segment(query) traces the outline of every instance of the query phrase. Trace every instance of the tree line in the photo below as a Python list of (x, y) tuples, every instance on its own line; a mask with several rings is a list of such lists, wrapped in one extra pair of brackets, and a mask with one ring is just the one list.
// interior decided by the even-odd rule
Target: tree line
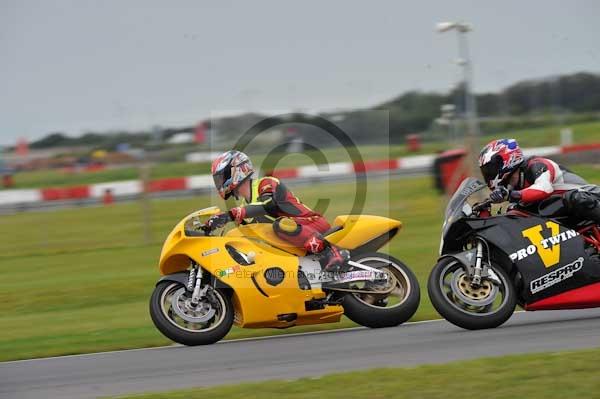
[[(520, 81), (496, 93), (481, 93), (476, 95), (478, 111), (483, 129), (491, 134), (503, 129), (526, 128), (552, 123), (558, 115), (579, 115), (579, 120), (600, 119), (600, 74), (582, 72), (574, 74), (538, 79)], [(455, 105), (455, 115), (459, 120), (464, 111), (464, 86), (460, 84), (449, 93), (410, 91), (374, 107), (331, 114), (320, 115), (326, 118), (332, 118), (356, 143), (384, 141), (389, 137), (394, 141), (401, 142), (406, 134), (430, 130), (440, 116), (442, 104), (451, 104)], [(47, 148), (61, 146), (90, 146), (110, 149), (125, 141), (133, 146), (153, 146), (179, 132), (193, 132), (194, 126), (164, 128), (150, 132), (135, 132), (87, 133), (79, 137), (72, 137), (56, 131), (30, 144), (31, 148)], [(234, 137), (250, 127), (249, 123), (266, 117), (258, 114), (246, 114), (212, 121), (219, 126), (217, 134), (227, 137)], [(326, 138), (318, 128), (304, 125), (294, 126), (298, 134), (321, 145), (332, 144), (333, 140)]]
[[(526, 128), (551, 123), (553, 118), (544, 118), (544, 116), (553, 115), (558, 118), (573, 114), (588, 114), (589, 119), (600, 119), (600, 74), (586, 73), (573, 74), (541, 79), (527, 80), (516, 83), (497, 93), (484, 93), (476, 95), (478, 113), (483, 128), (488, 127), (487, 131), (491, 133), (498, 130), (516, 128)], [(390, 132), (403, 134), (427, 130), (441, 113), (440, 109), (443, 104), (455, 105), (457, 118), (461, 116), (465, 109), (465, 100), (464, 85), (460, 84), (447, 94), (411, 91), (376, 107), (376, 109), (387, 109), (390, 113)]]

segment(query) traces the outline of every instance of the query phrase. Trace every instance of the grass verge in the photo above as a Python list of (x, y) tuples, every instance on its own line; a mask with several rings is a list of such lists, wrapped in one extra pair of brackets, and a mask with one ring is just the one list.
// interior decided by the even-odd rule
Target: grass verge
[(259, 383), (251, 383), (159, 393), (125, 396), (119, 399), (158, 399), (162, 398), (177, 399), (211, 398), (246, 399), (261, 398), (318, 399), (322, 398), (357, 399), (401, 398), (422, 399), (428, 398), (463, 399), (467, 397), (544, 399), (591, 398), (600, 396), (600, 379), (598, 375), (598, 365), (600, 361), (600, 349), (583, 351), (548, 353), (487, 358), (411, 368), (389, 368), (327, 375), (319, 378), (303, 378), (292, 381), (271, 381)]
[[(152, 241), (144, 245), (142, 207), (136, 203), (124, 203), (106, 207), (61, 210), (50, 212), (33, 212), (4, 216), (0, 221), (0, 327), (0, 361), (131, 348), (166, 345), (171, 343), (155, 329), (148, 315), (148, 300), (158, 277), (157, 262), (162, 241), (178, 220), (193, 210), (210, 205), (210, 198), (206, 196), (189, 199), (152, 201)], [(437, 257), (444, 200), (434, 191), (430, 177), (388, 180), (369, 180), (364, 213), (387, 216), (401, 220), (405, 225), (397, 237), (383, 250), (403, 260), (416, 274), (422, 289), (421, 305), (413, 320), (423, 320), (437, 317), (424, 290), (428, 274)], [(330, 200), (326, 215), (331, 221), (335, 215), (348, 213), (354, 199), (355, 187), (350, 182), (299, 187), (295, 191), (309, 206), (324, 198)], [(234, 338), (354, 326), (345, 318), (341, 323), (283, 330), (245, 330), (234, 328), (227, 338)], [(594, 182), (600, 182), (600, 171), (592, 167), (575, 166), (574, 170)]]
[[(152, 242), (144, 245), (142, 209), (138, 203), (124, 203), (106, 207), (23, 213), (3, 217), (0, 226), (3, 238), (0, 244), (0, 360), (8, 360), (130, 348), (165, 345), (171, 343), (155, 329), (148, 315), (148, 300), (158, 277), (157, 263), (162, 241), (179, 219), (192, 211), (210, 205), (210, 197), (152, 201)], [(441, 215), (439, 198), (433, 189), (429, 178), (369, 181), (365, 213), (391, 216), (402, 220), (406, 227), (387, 249), (415, 269), (421, 281), (425, 281), (428, 269), (435, 260)], [(345, 183), (298, 187), (296, 191), (306, 203), (311, 205), (324, 198), (330, 200), (326, 215), (331, 220), (337, 214), (349, 213), (354, 199), (355, 184)], [(354, 326), (349, 320), (340, 323), (284, 330), (251, 330), (234, 328), (227, 338), (233, 338)], [(415, 319), (435, 317), (433, 309), (425, 301)]]

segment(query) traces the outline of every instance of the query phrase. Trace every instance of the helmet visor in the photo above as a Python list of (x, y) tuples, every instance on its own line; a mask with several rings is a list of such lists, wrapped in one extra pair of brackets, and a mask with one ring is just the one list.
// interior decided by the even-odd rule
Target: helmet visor
[(223, 173), (218, 173), (213, 175), (213, 178), (215, 186), (218, 190), (222, 189), (223, 184), (224, 182), (224, 178)]
[(225, 186), (231, 178), (231, 168), (229, 167), (225, 167), (224, 169), (218, 172), (213, 175), (213, 179), (215, 184), (215, 186), (219, 192), (221, 192), (225, 191)]
[(503, 166), (503, 162), (501, 156), (495, 155), (489, 162), (485, 164), (480, 167), (482, 175), (485, 181), (489, 187), (494, 188), (496, 187), (491, 187), (492, 181), (496, 180), (501, 173)]

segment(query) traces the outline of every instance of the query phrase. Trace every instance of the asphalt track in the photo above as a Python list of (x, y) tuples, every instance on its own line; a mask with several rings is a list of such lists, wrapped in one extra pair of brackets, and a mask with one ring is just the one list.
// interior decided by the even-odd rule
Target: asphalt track
[(0, 398), (6, 399), (49, 398), (82, 398), (223, 384), (270, 379), (293, 379), (305, 376), (317, 376), (333, 372), (366, 368), (441, 363), (463, 359), (521, 353), (600, 347), (600, 309), (589, 310), (519, 313), (515, 314), (508, 323), (494, 330), (476, 331), (464, 331), (444, 321), (409, 323), (399, 327), (376, 330), (358, 328), (331, 332), (313, 333), (223, 342), (211, 346), (190, 348), (178, 346), (102, 353), (0, 363)]

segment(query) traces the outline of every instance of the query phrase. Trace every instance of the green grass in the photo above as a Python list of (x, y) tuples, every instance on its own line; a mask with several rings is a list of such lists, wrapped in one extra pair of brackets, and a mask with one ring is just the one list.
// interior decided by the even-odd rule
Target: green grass
[[(521, 130), (513, 130), (505, 132), (501, 134), (493, 135), (485, 135), (482, 141), (489, 141), (495, 138), (504, 137), (517, 139), (522, 146), (527, 147), (560, 145), (560, 128), (556, 126), (550, 126), (541, 128)], [(590, 122), (588, 123), (582, 123), (569, 126), (573, 131), (573, 137), (574, 143), (591, 143), (600, 142), (600, 122)]]
[[(16, 173), (15, 178), (15, 188), (24, 188), (58, 186), (89, 184), (102, 182), (135, 179), (139, 179), (139, 170), (134, 167), (127, 167), (88, 173), (67, 174), (58, 170), (52, 170)], [(496, 135), (485, 135), (480, 140), (482, 144), (498, 137), (512, 137), (517, 139), (521, 145), (527, 147), (557, 145), (560, 141), (559, 127), (553, 126), (526, 130), (510, 131)], [(208, 163), (191, 164), (184, 162), (172, 162), (153, 165), (151, 169), (151, 178), (155, 179), (208, 173), (210, 168)], [(404, 145), (387, 146), (379, 145), (368, 145), (359, 147), (361, 154), (365, 160), (390, 158), (411, 155)], [(575, 143), (600, 142), (600, 122), (573, 124), (574, 138)], [(315, 163), (312, 159), (314, 152), (308, 152), (301, 154), (288, 155), (277, 165), (281, 167), (292, 167)], [(322, 151), (328, 163), (350, 161), (347, 153), (336, 148), (327, 148)], [(422, 150), (415, 154), (432, 153), (448, 148), (448, 143), (440, 142), (424, 143)], [(263, 154), (253, 155), (254, 164), (260, 166), (264, 158)]]
[[(145, 245), (140, 203), (121, 203), (106, 207), (72, 209), (49, 212), (33, 212), (3, 216), (0, 220), (0, 324), (0, 360), (18, 359), (128, 348), (164, 345), (171, 343), (154, 328), (147, 313), (148, 300), (158, 276), (157, 262), (162, 241), (179, 219), (192, 211), (210, 205), (210, 197), (204, 196), (199, 198), (152, 201), (152, 241)], [(421, 282), (423, 294), (420, 307), (413, 320), (419, 320), (437, 317), (425, 292), (424, 285), (431, 267), (436, 261), (444, 202), (433, 189), (430, 178), (409, 178), (393, 180), (369, 180), (366, 206), (363, 213), (389, 216), (403, 221), (405, 227), (385, 250), (407, 263)], [(335, 215), (349, 212), (353, 201), (354, 183), (301, 186), (295, 191), (307, 204), (312, 205), (320, 198), (329, 198), (331, 202), (326, 214), (330, 221)], [(342, 323), (284, 330), (232, 330), (228, 338), (333, 328), (354, 325), (345, 319)], [(573, 168), (595, 183), (600, 183), (600, 170), (592, 166)]]
[[(208, 196), (188, 199), (152, 201), (152, 243), (144, 245), (141, 207), (136, 202), (103, 207), (27, 213), (3, 216), (0, 223), (3, 239), (0, 246), (0, 360), (15, 359), (125, 348), (164, 345), (170, 343), (156, 331), (149, 318), (147, 308), (148, 299), (158, 276), (157, 262), (162, 240), (180, 218), (193, 210), (210, 205)], [(388, 214), (385, 205), (389, 198), (388, 185), (392, 193), (389, 215), (402, 219), (406, 227), (391, 246), (391, 252), (410, 264), (415, 264), (419, 277), (424, 280), (428, 266), (435, 260), (441, 205), (428, 179), (393, 180), (374, 180), (369, 183), (366, 213)], [(326, 195), (332, 201), (326, 215), (331, 219), (337, 214), (348, 212), (351, 207), (354, 184), (303, 186), (296, 191), (310, 205)], [(228, 337), (233, 337), (314, 330), (322, 326), (286, 330), (248, 330), (234, 329)], [(417, 319), (434, 317), (434, 313), (428, 304), (420, 309)], [(345, 319), (343, 323), (324, 326), (330, 328), (354, 325)], [(430, 254), (426, 261), (422, 253)]]
[(357, 399), (401, 398), (422, 399), (428, 398), (461, 399), (472, 397), (492, 399), (499, 398), (555, 399), (576, 398), (600, 398), (600, 381), (598, 367), (600, 360), (600, 349), (584, 351), (546, 353), (488, 358), (437, 365), (430, 365), (411, 368), (390, 368), (333, 374), (317, 378), (303, 378), (291, 381), (273, 381), (243, 384), (126, 396), (120, 399), (182, 399), (209, 398), (246, 399), (261, 398), (318, 399), (322, 398)]

